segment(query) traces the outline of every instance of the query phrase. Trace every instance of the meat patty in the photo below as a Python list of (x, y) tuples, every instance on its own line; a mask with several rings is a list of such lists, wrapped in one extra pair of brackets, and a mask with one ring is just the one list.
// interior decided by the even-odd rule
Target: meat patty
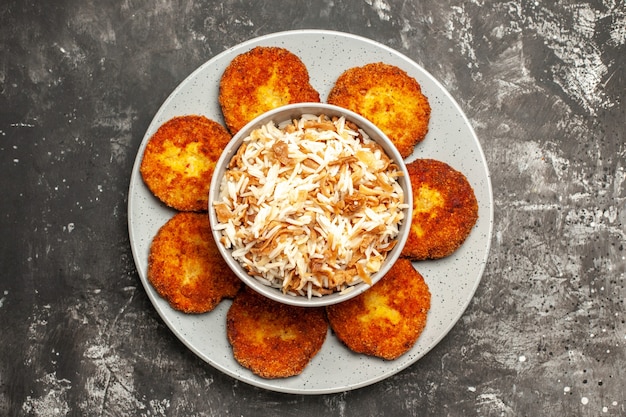
[(241, 282), (228, 266), (221, 256), (213, 239), (207, 213), (179, 212), (160, 228), (150, 245), (147, 276), (153, 287), (174, 309), (187, 313), (203, 313), (213, 310), (223, 298), (233, 298), (241, 286)]
[(469, 235), (478, 218), (478, 204), (472, 187), (464, 175), (447, 164), (443, 162), (431, 159), (417, 159), (407, 165), (413, 196), (413, 208), (411, 229), (406, 243), (400, 255), (413, 260), (439, 259), (448, 256), (458, 249)]
[(256, 117), (272, 109), (288, 104), (303, 102), (320, 102), (319, 94), (310, 83), (308, 70), (299, 57), (286, 49), (277, 47), (266, 47), (258, 46), (249, 51), (236, 56), (225, 70), (220, 80), (219, 101), (226, 124), (230, 132), (234, 135), (246, 124)]
[(427, 97), (422, 93), (420, 84), (399, 67), (379, 62), (351, 68), (342, 73), (336, 81), (328, 96), (327, 102), (353, 111), (368, 119), (380, 128), (395, 145), (403, 158), (408, 157), (413, 152), (415, 145), (423, 140), (428, 130), (431, 110)]
[(347, 301), (326, 307), (329, 323), (338, 338), (350, 349), (356, 352), (391, 360), (398, 358), (412, 348), (425, 327), (428, 312), (430, 308), (430, 292), (426, 283), (421, 275), (413, 266), (409, 260), (400, 258), (392, 267), (387, 274), (372, 287), (363, 293)]
[(224, 148), (231, 138), (229, 132), (220, 124), (203, 116), (195, 115), (188, 115), (173, 118), (164, 123), (150, 138), (144, 151), (140, 167), (140, 172), (145, 183), (153, 194), (167, 205), (180, 211), (208, 211), (208, 193), (212, 175), (216, 164)]
[(320, 350), (326, 338), (328, 325), (323, 308), (312, 308), (293, 306), (277, 302), (261, 295), (246, 287), (235, 297), (227, 315), (227, 337), (232, 346), (235, 359), (242, 365), (263, 378), (284, 378), (300, 374), (311, 360)]

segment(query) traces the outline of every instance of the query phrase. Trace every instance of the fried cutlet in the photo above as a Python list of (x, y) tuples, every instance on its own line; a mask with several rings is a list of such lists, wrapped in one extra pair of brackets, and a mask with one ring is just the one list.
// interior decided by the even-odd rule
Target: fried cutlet
[(242, 365), (261, 377), (270, 379), (288, 377), (300, 374), (321, 348), (326, 337), (328, 325), (323, 308), (310, 308), (293, 306), (280, 303), (263, 296), (245, 286), (236, 296), (227, 314), (227, 337), (232, 346), (235, 359)]
[(223, 298), (233, 298), (241, 286), (241, 282), (228, 266), (221, 256), (213, 239), (207, 213), (178, 212), (166, 224), (162, 226), (152, 241), (149, 252), (148, 279), (156, 290), (174, 309), (187, 313), (202, 313), (210, 311), (216, 307)]
[(233, 135), (246, 124), (260, 114), (283, 105), (301, 102), (320, 102), (319, 94), (310, 83), (308, 70), (298, 56), (283, 48), (258, 46), (249, 51), (235, 57), (225, 70), (220, 80), (219, 101), (226, 125)]
[(327, 102), (353, 111), (368, 119), (380, 128), (395, 145), (403, 158), (407, 157), (413, 152), (415, 145), (423, 140), (428, 130), (431, 109), (427, 97), (422, 93), (420, 84), (403, 70), (395, 66), (378, 62), (351, 68), (342, 73), (336, 81), (328, 96)]
[(478, 218), (478, 204), (473, 189), (464, 175), (444, 162), (430, 159), (419, 159), (407, 164), (413, 195), (413, 203), (412, 222), (409, 236), (400, 256), (415, 260), (438, 259), (447, 256), (454, 252), (465, 240), (470, 233)]
[(391, 360), (398, 358), (412, 348), (425, 327), (428, 312), (430, 308), (430, 292), (426, 283), (420, 273), (416, 271), (409, 260), (400, 258), (384, 277), (364, 293), (344, 302), (326, 307), (329, 323), (336, 336), (350, 349), (356, 352)]
[(150, 138), (147, 144), (141, 161), (140, 170), (143, 180), (153, 194), (170, 207), (182, 211), (206, 211), (208, 203), (208, 194), (211, 178), (216, 164), (224, 148), (231, 138), (229, 132), (220, 124), (203, 116), (193, 115), (174, 117), (163, 124)]

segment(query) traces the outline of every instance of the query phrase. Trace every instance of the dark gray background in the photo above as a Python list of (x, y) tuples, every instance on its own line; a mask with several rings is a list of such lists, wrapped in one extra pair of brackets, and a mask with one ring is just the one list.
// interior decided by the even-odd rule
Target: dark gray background
[[(428, 1), (358, 0), (313, 2), (291, 1), (93, 1), (65, 0), (48, 2), (8, 0), (0, 4), (0, 415), (57, 416), (249, 416), (262, 414), (289, 416), (612, 416), (625, 415), (626, 350), (625, 297), (626, 148), (624, 142), (626, 75), (626, 8), (622, 1)], [(305, 396), (266, 392), (227, 377), (195, 357), (162, 323), (141, 286), (130, 252), (126, 211), (129, 177), (139, 144), (152, 117), (170, 92), (199, 65), (231, 46), (262, 34), (297, 28), (331, 29), (362, 35), (392, 47), (419, 62), (449, 90), (467, 114), (478, 135), (491, 170), (495, 204), (495, 223), (491, 254), (481, 285), (463, 318), (440, 344), (413, 366), (375, 385), (335, 395)]]

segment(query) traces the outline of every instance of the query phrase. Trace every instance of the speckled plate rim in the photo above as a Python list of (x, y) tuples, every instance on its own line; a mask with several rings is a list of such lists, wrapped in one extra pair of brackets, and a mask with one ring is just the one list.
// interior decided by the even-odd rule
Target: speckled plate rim
[[(128, 199), (128, 227), (132, 253), (141, 282), (160, 317), (185, 346), (213, 367), (243, 382), (272, 391), (296, 394), (326, 394), (346, 391), (370, 385), (392, 376), (418, 361), (444, 338), (464, 313), (481, 281), (489, 253), (493, 226), (493, 197), (489, 171), (481, 146), (469, 121), (455, 100), (436, 79), (410, 58), (378, 42), (352, 34), (325, 30), (294, 30), (270, 34), (249, 40), (226, 50), (207, 61), (182, 81), (161, 106), (147, 129), (138, 151), (131, 175)], [(147, 141), (162, 123), (175, 116), (187, 114), (200, 114), (224, 124), (217, 99), (219, 79), (224, 69), (235, 56), (259, 45), (284, 47), (298, 55), (308, 68), (312, 83), (324, 102), (334, 82), (341, 72), (351, 67), (379, 61), (398, 66), (417, 79), (432, 108), (430, 127), (426, 138), (406, 161), (418, 158), (432, 158), (446, 162), (463, 173), (474, 188), (479, 205), (479, 218), (472, 232), (461, 248), (450, 257), (437, 261), (417, 262), (413, 264), (424, 277), (432, 293), (431, 308), (425, 330), (411, 350), (393, 362), (351, 353), (329, 332), (322, 348), (301, 375), (292, 378), (269, 380), (258, 377), (240, 366), (234, 359), (226, 337), (225, 317), (230, 304), (229, 300), (223, 301), (213, 312), (201, 315), (186, 315), (172, 309), (154, 290), (147, 279), (147, 263), (150, 243), (157, 231), (175, 212), (162, 204), (151, 194), (141, 179), (139, 166)]]

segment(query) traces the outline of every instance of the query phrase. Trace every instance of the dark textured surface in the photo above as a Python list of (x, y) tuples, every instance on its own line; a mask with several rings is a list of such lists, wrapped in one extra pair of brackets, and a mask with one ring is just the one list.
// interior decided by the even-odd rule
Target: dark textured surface
[[(626, 8), (622, 1), (538, 2), (527, 1), (411, 2), (384, 0), (304, 2), (280, 1), (81, 1), (29, 2), (9, 0), (0, 4), (0, 233), (0, 415), (71, 416), (248, 416), (262, 414), (292, 416), (444, 416), (626, 415), (626, 348), (625, 274), (626, 264), (626, 150), (624, 133), (626, 80)], [(438, 78), (465, 110), (481, 141), (492, 175), (495, 203), (495, 223), (491, 254), (482, 283), (464, 316), (445, 339), (420, 361), (395, 376), (365, 388), (334, 395), (304, 396), (266, 392), (227, 377), (195, 357), (163, 324), (145, 294), (133, 265), (127, 230), (126, 204), (131, 169), (140, 141), (154, 113), (179, 82), (206, 60), (242, 41), (267, 33), (298, 28), (333, 29), (369, 37), (408, 55)]]

